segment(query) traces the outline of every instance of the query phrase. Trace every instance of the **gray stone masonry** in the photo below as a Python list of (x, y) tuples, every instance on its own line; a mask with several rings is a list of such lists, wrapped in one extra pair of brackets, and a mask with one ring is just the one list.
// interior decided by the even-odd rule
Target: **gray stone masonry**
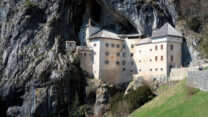
[(202, 71), (192, 71), (188, 73), (187, 85), (192, 87), (200, 89), (200, 90), (208, 92), (208, 70), (204, 70)]

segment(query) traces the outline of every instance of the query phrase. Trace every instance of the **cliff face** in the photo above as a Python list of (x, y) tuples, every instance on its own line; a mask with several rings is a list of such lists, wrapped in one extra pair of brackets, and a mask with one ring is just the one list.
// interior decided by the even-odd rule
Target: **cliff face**
[[(43, 117), (61, 114), (68, 111), (65, 109), (67, 109), (75, 95), (77, 92), (82, 98), (84, 87), (84, 77), (78, 65), (72, 63), (70, 56), (64, 53), (64, 45), (66, 40), (74, 40), (78, 42), (78, 36), (79, 26), (83, 20), (79, 17), (82, 17), (84, 11), (85, 5), (84, 1), (53, 0), (52, 1), (42, 0), (36, 0), (32, 2), (21, 0), (18, 1), (14, 0), (5, 0), (0, 8), (4, 9), (0, 14), (5, 14), (2, 19), (3, 22), (1, 30), (0, 51), (1, 60), (0, 89), (0, 105), (1, 111), (0, 115), (4, 116), (7, 111), (9, 116), (14, 116), (27, 117), (32, 116)], [(83, 98), (79, 100), (84, 100)]]
[(176, 1), (174, 0), (168, 0), (170, 1), (162, 0), (114, 0), (96, 0), (104, 9), (108, 10), (108, 12), (112, 14), (115, 20), (121, 23), (126, 26), (129, 22), (140, 34), (146, 34), (144, 35), (150, 36), (154, 30), (159, 28), (160, 27), (165, 23), (163, 22), (168, 22), (171, 24), (175, 25), (177, 19), (176, 6)]
[(78, 93), (80, 102), (84, 105), (85, 85), (85, 77), (79, 67), (79, 64), (75, 60), (72, 55), (68, 54), (64, 51), (64, 45), (66, 40), (75, 40), (79, 44), (78, 34), (80, 31), (80, 26), (84, 24), (86, 18), (90, 18), (103, 28), (113, 29), (119, 32), (126, 33), (138, 31), (140, 34), (151, 35), (153, 31), (161, 26), (166, 22), (168, 22), (174, 25), (177, 21), (176, 2), (175, 0), (108, 0), (27, 0), (5, 0), (0, 2), (0, 63), (0, 116), (5, 116), (6, 112), (10, 116), (28, 117), (31, 116), (37, 117), (58, 116), (67, 116), (76, 93), (77, 95)]

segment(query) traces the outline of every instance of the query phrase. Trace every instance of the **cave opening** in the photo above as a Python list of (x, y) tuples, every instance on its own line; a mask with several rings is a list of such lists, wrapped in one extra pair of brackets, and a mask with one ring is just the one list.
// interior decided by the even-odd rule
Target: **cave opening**
[(98, 23), (100, 22), (100, 16), (102, 7), (101, 7), (99, 3), (98, 3), (94, 0), (87, 0), (86, 7), (86, 14), (89, 18), (94, 19), (92, 20)]
[(24, 101), (22, 97), (25, 93), (24, 87), (20, 88), (16, 88), (14, 92), (13, 96), (11, 100), (12, 104), (9, 106), (22, 106), (23, 105), (23, 101)]
[(2, 100), (0, 98), (0, 117), (6, 117), (7, 108), (8, 108)]

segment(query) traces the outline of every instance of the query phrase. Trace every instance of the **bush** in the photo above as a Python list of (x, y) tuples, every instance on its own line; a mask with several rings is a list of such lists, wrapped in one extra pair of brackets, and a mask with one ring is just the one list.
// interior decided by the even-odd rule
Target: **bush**
[(201, 22), (198, 17), (195, 17), (191, 18), (191, 20), (188, 20), (187, 23), (188, 27), (192, 30), (196, 32), (199, 32), (201, 26)]
[(155, 93), (154, 95), (151, 89), (148, 85), (145, 85), (139, 88), (135, 91), (130, 92), (129, 94), (125, 96), (125, 99), (130, 106), (130, 111), (132, 111), (138, 108), (143, 105), (150, 100), (154, 98), (152, 97), (155, 97)]
[(69, 117), (84, 117), (85, 113), (84, 112), (84, 108), (81, 108), (79, 98), (77, 94), (76, 94), (75, 98), (72, 104), (71, 111), (69, 113)]
[(117, 109), (117, 106), (119, 105), (117, 105), (120, 100), (121, 102), (124, 94), (120, 92), (118, 93), (117, 93), (113, 96), (110, 98), (109, 102), (110, 106), (110, 110), (112, 114), (116, 113)]
[(122, 93), (117, 93), (119, 94), (114, 95), (110, 101), (110, 110), (112, 114), (114, 117), (118, 117), (123, 116), (122, 114), (134, 112), (133, 111), (143, 105), (147, 102), (154, 98), (155, 97), (155, 93), (154, 95), (151, 89), (148, 85), (143, 85), (145, 86), (142, 86), (136, 90), (134, 91), (132, 91), (125, 96), (124, 97)]
[(208, 43), (208, 34), (205, 34), (204, 38), (203, 39), (200, 43), (199, 47), (198, 48), (200, 52), (200, 55), (203, 57), (208, 58), (208, 45), (207, 47)]
[(29, 0), (26, 0), (25, 3), (27, 6), (34, 6), (34, 3)]
[(113, 115), (113, 117), (120, 117), (128, 115), (130, 112), (129, 104), (126, 102), (128, 101), (122, 100), (120, 101), (116, 104), (116, 106), (117, 108)]

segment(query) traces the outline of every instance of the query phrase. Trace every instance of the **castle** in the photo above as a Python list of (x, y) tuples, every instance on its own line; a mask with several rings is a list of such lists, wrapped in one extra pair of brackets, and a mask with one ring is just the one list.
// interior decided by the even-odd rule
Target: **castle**
[[(141, 76), (145, 78), (145, 80), (167, 80), (171, 69), (172, 68), (181, 67), (182, 47), (182, 43), (183, 41), (182, 34), (176, 31), (171, 25), (167, 23), (160, 28), (160, 29), (153, 33), (151, 37), (147, 38), (141, 38), (141, 35), (137, 34), (128, 34), (130, 35), (122, 34), (117, 34), (106, 30), (102, 30), (96, 27), (92, 26), (90, 21), (90, 23), (82, 28), (80, 36), (85, 40), (80, 44), (84, 46), (78, 46), (77, 50), (80, 61), (81, 68), (89, 73), (93, 77), (101, 80), (107, 82), (116, 84), (128, 82), (132, 81), (133, 77), (137, 77)], [(75, 42), (67, 42), (66, 48), (69, 50), (75, 50)]]

